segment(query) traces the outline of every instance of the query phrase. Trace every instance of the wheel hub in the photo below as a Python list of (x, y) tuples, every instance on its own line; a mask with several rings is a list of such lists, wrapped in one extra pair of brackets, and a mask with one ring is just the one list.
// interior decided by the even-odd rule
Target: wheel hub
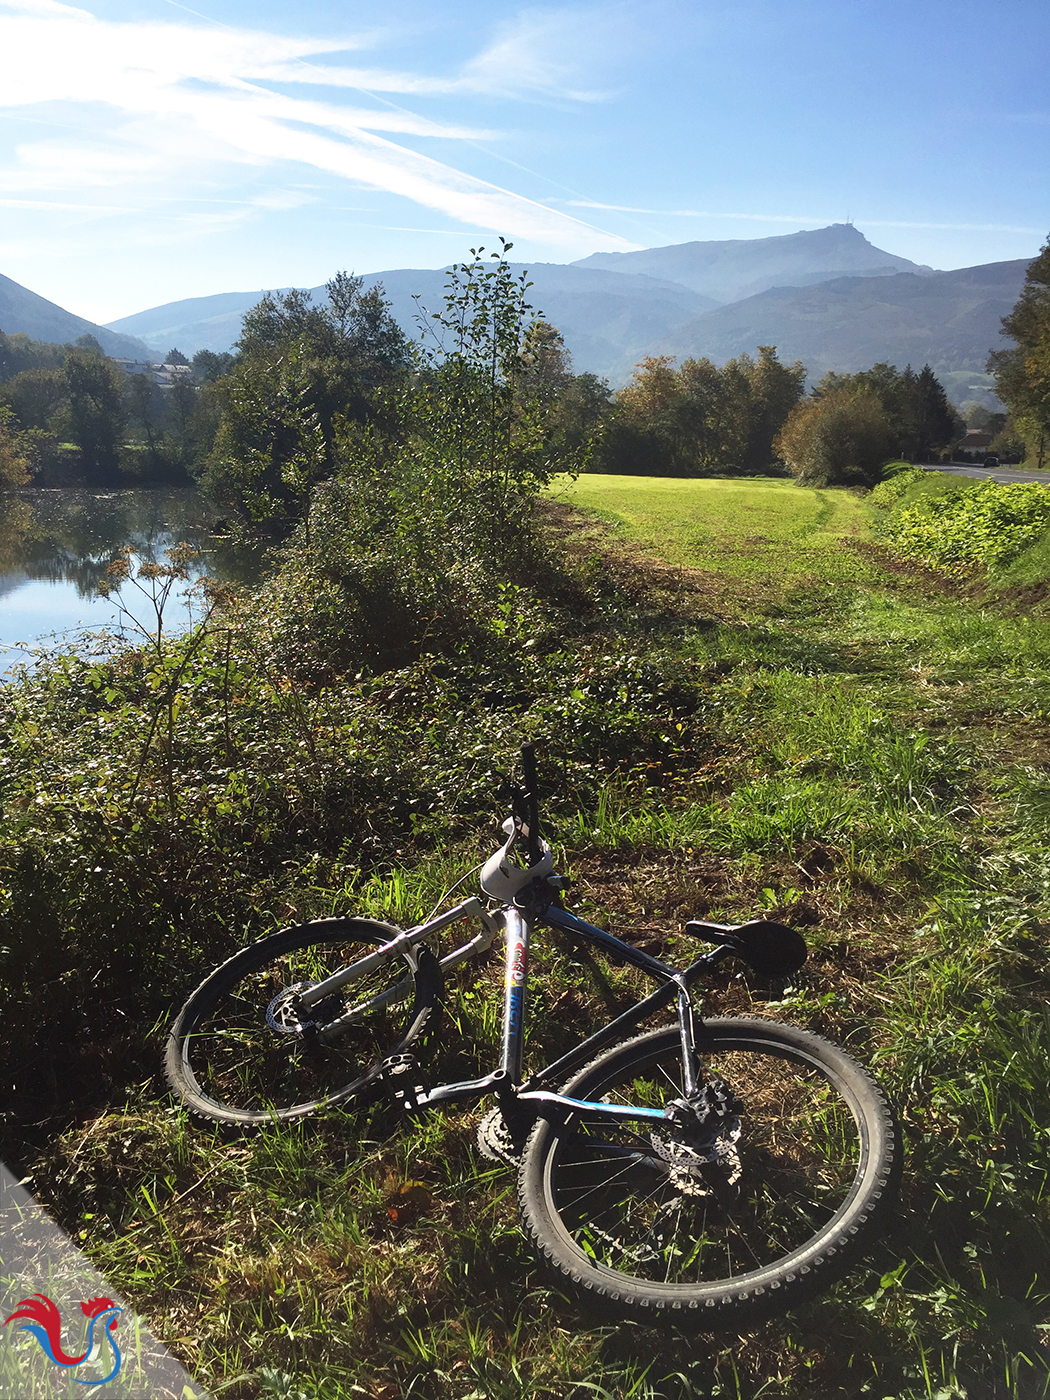
[(301, 1036), (315, 1034), (319, 1027), (338, 1012), (337, 998), (331, 997), (309, 1008), (307, 1017), (302, 1014), (301, 996), (317, 984), (308, 980), (283, 988), (271, 1001), (266, 1010), (266, 1021), (270, 1028), (279, 1034)]
[(674, 1100), (668, 1107), (668, 1123), (653, 1130), (650, 1136), (655, 1154), (666, 1163), (670, 1183), (680, 1195), (699, 1196), (715, 1194), (721, 1196), (738, 1185), (742, 1168), (737, 1146), (742, 1132), (739, 1114), (743, 1106), (725, 1081), (712, 1078), (687, 1099)]

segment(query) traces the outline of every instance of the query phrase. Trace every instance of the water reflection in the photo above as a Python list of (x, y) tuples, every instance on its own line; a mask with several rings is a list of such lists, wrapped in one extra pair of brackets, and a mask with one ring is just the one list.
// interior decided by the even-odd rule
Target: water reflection
[[(118, 611), (116, 601), (98, 597), (98, 587), (121, 546), (129, 546), (146, 559), (163, 562), (166, 551), (175, 543), (184, 540), (202, 551), (197, 571), (229, 582), (250, 582), (259, 576), (261, 555), (214, 533), (216, 512), (193, 490), (130, 490), (111, 492), (58, 489), (0, 494), (0, 645), (0, 668), (25, 657), (11, 654), (46, 638), (61, 642), (84, 628), (100, 629), (114, 624)], [(186, 624), (190, 616), (181, 600), (165, 623), (166, 631)]]

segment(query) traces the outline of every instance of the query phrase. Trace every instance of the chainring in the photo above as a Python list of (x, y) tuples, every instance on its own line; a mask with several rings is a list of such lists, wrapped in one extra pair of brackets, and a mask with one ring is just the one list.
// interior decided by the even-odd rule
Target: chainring
[(515, 1144), (499, 1106), (497, 1104), (484, 1116), (478, 1125), (476, 1135), (478, 1148), (485, 1159), (502, 1162), (507, 1165), (516, 1166), (520, 1163), (521, 1151)]

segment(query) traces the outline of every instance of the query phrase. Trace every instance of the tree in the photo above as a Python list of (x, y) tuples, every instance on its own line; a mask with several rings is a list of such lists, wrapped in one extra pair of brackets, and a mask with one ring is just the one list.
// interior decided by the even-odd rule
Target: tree
[(192, 364), (194, 380), (202, 384), (211, 384), (232, 371), (236, 358), (229, 352), (218, 353), (202, 349), (193, 356)]
[(66, 377), (61, 369), (36, 368), (24, 370), (9, 380), (3, 391), (3, 396), (10, 405), (23, 429), (48, 430), (52, 420), (67, 399), (68, 387)]
[(791, 412), (802, 396), (806, 377), (806, 368), (799, 360), (788, 366), (779, 363), (775, 346), (758, 346), (759, 359), (755, 361), (745, 354), (723, 367), (723, 377), (728, 377), (735, 369), (746, 383), (747, 393), (739, 395), (743, 444), (741, 465), (745, 471), (761, 472), (769, 469), (775, 457), (774, 441)]
[(1024, 439), (1028, 453), (1042, 469), (1050, 440), (1050, 243), (1049, 239), (1027, 269), (1025, 283), (1016, 305), (1002, 321), (1002, 334), (1015, 340), (1014, 348), (992, 352), (986, 367), (995, 376), (997, 397), (1005, 404), (1016, 427)]
[(731, 471), (760, 472), (769, 470), (774, 460), (773, 440), (801, 395), (806, 371), (800, 362), (787, 367), (778, 361), (774, 346), (759, 347), (758, 361), (744, 354), (718, 368), (708, 359), (689, 359), (675, 372), (672, 356), (647, 357), (636, 369), (632, 381), (616, 396), (616, 419), (605, 439), (604, 465), (612, 471), (643, 471), (655, 474), (692, 475)]
[(577, 375), (573, 373), (572, 358), (561, 333), (542, 317), (526, 324), (521, 344), (519, 362), (512, 374), (514, 397), (513, 413), (519, 421), (519, 429), (529, 418), (541, 435), (555, 470), (578, 471), (584, 468), (601, 433), (603, 423), (610, 410), (610, 390), (607, 382), (592, 374)]
[(527, 325), (520, 348), (519, 362), (512, 372), (514, 385), (521, 396), (552, 404), (573, 380), (571, 355), (566, 347), (561, 332), (544, 319), (538, 318)]
[(959, 415), (948, 399), (943, 387), (927, 363), (915, 379), (911, 391), (911, 412), (910, 416), (911, 440), (909, 444), (912, 450), (909, 460), (923, 462), (950, 446), (957, 438), (960, 426)]
[(618, 395), (618, 405), (625, 420), (639, 426), (657, 423), (673, 410), (679, 395), (678, 377), (673, 367), (675, 356), (647, 356), (636, 366), (631, 380)]
[(908, 366), (902, 371), (884, 361), (867, 370), (848, 375), (831, 371), (825, 375), (813, 391), (816, 399), (842, 390), (874, 395), (882, 405), (891, 438), (887, 453), (912, 462), (923, 462), (955, 443), (962, 429), (962, 420), (947, 398), (943, 388), (928, 364), (917, 374)]
[(23, 333), (6, 334), (0, 330), (0, 383), (7, 382), (19, 373), (32, 369), (61, 369), (65, 357), (73, 347), (67, 345), (33, 340)]
[(445, 286), (444, 308), (421, 315), (420, 376), (403, 418), (427, 479), (421, 497), (455, 530), (462, 559), (490, 548), (494, 560), (504, 560), (523, 523), (523, 506), (557, 472), (571, 465), (559, 451), (553, 428), (553, 409), (559, 389), (568, 383), (570, 363), (559, 332), (532, 313), (527, 272), (515, 275), (507, 258), (512, 245), (501, 238), (501, 250), (484, 259), (484, 248), (471, 249), (471, 260), (453, 266)]
[(193, 446), (197, 416), (197, 407), (200, 390), (191, 380), (190, 376), (179, 376), (166, 392), (166, 418), (167, 426), (166, 445), (170, 458), (179, 465), (188, 467), (193, 455)]
[(800, 485), (819, 486), (839, 484), (872, 485), (879, 479), (882, 465), (892, 449), (893, 426), (878, 394), (871, 389), (855, 385), (831, 387), (798, 404), (790, 414), (776, 441), (776, 449)]
[(295, 289), (282, 296), (268, 294), (244, 317), (237, 361), (214, 383), (221, 408), (221, 422), (201, 482), (214, 498), (259, 523), (266, 521), (285, 530), (304, 512), (313, 485), (334, 474), (339, 458), (338, 439), (347, 423), (366, 423), (375, 413), (377, 393), (406, 372), (409, 362), (408, 343), (390, 313), (380, 286), (362, 292), (362, 279), (339, 273), (326, 287), (327, 303), (315, 306), (309, 294)]
[(145, 440), (150, 467), (155, 470), (160, 462), (160, 444), (165, 404), (162, 391), (151, 378), (143, 374), (134, 374), (127, 377), (124, 388), (126, 405), (131, 421), (141, 432)]
[(589, 372), (571, 377), (556, 399), (551, 419), (551, 427), (559, 446), (559, 455), (566, 459), (574, 457), (581, 470), (589, 464), (595, 452), (600, 452), (604, 434), (612, 412), (611, 391), (607, 380)]
[(28, 464), (14, 428), (12, 411), (4, 405), (0, 405), (0, 490), (10, 489), (27, 484), (29, 479)]
[[(527, 274), (517, 275), (506, 258), (511, 246), (501, 240), (501, 251), (486, 258), (481, 247), (449, 271), (442, 308), (420, 311), (421, 334), (413, 371), (374, 391), (367, 419), (336, 415), (337, 472), (310, 488), (308, 516), (293, 535), (288, 556), (296, 568), (295, 612), (327, 637), (341, 664), (359, 664), (361, 656), (396, 646), (431, 645), (442, 635), (461, 644), (482, 619), (493, 621), (500, 632), (515, 626), (516, 590), (507, 586), (534, 556), (532, 501), (551, 475), (578, 461), (577, 442), (561, 435), (560, 404), (576, 383), (559, 333), (530, 314)], [(586, 381), (581, 388), (588, 404), (602, 393)]]
[(81, 348), (67, 356), (63, 366), (67, 386), (68, 402), (60, 417), (64, 417), (64, 427), (81, 450), (83, 466), (88, 473), (102, 479), (110, 477), (116, 472), (125, 419), (120, 372), (110, 361)]
[(163, 363), (167, 365), (180, 366), (190, 366), (190, 361), (178, 348), (173, 348), (165, 355)]

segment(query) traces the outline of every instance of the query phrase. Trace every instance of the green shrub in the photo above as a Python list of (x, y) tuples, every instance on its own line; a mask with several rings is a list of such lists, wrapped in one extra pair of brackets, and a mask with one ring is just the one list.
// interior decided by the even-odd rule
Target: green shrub
[(890, 537), (899, 551), (932, 566), (963, 574), (982, 568), (993, 571), (1003, 568), (1050, 530), (1050, 495), (1041, 485), (985, 483), (974, 489), (948, 494), (902, 509), (891, 524)]
[(927, 473), (923, 470), (902, 462), (890, 462), (883, 467), (883, 478), (872, 490), (868, 499), (871, 504), (881, 509), (893, 509), (913, 486), (927, 478)]

